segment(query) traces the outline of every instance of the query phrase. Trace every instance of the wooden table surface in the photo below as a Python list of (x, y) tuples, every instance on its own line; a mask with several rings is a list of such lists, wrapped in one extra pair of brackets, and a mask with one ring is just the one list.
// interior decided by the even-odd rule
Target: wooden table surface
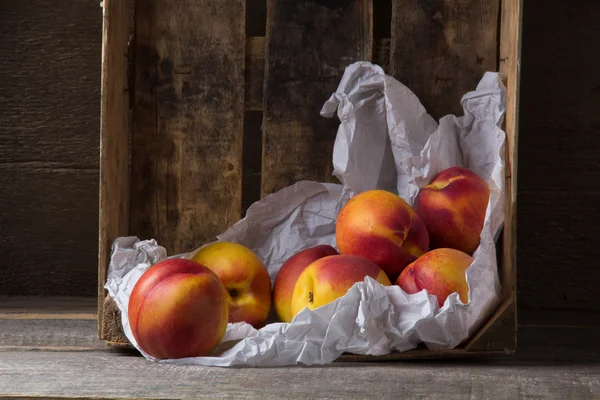
[(600, 316), (596, 314), (519, 312), (518, 355), (490, 359), (356, 363), (337, 362), (330, 366), (271, 368), (225, 368), (169, 365), (150, 362), (134, 352), (111, 349), (97, 339), (95, 299), (20, 299), (0, 298), (0, 398), (175, 398), (309, 399), (495, 399), (600, 399)]

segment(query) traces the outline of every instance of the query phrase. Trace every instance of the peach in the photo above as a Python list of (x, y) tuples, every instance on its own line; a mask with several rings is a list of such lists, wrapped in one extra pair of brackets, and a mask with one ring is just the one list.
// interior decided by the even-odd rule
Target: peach
[(215, 272), (221, 280), (228, 292), (229, 314), (229, 322), (233, 323), (240, 322), (246, 322), (257, 328), (262, 327), (268, 318), (271, 307), (271, 280), (265, 265), (250, 249), (240, 244), (228, 242), (214, 242), (200, 249), (192, 256), (193, 260), (200, 263)]
[(465, 273), (474, 260), (471, 256), (458, 250), (447, 248), (440, 248), (428, 252), (409, 265), (404, 270), (397, 279), (396, 284), (409, 294), (414, 294), (426, 289), (429, 294), (437, 296), (439, 306), (442, 307), (447, 297), (452, 293), (457, 292), (461, 301), (466, 304), (468, 300), (468, 286)]
[(428, 232), (424, 224), (410, 205), (398, 195), (382, 190), (369, 190), (352, 197), (339, 213), (336, 224), (336, 241), (341, 254), (353, 255), (365, 257), (381, 267), (393, 282), (405, 267), (428, 250), (429, 242)]
[(128, 316), (132, 333), (139, 347), (145, 352), (158, 359), (169, 359), (209, 355), (221, 341), (227, 328), (228, 316), (227, 294), (225, 288), (215, 273), (194, 261), (177, 258), (163, 261), (151, 266), (138, 280), (130, 296), (128, 306)]
[(363, 281), (365, 277), (369, 276), (385, 286), (390, 286), (391, 282), (385, 273), (379, 266), (365, 258), (351, 255), (331, 255), (319, 259), (310, 264), (299, 276), (292, 295), (292, 311), (293, 317), (306, 307), (312, 310), (327, 304), (346, 294), (349, 289), (357, 282)]
[(424, 222), (429, 232), (431, 248), (453, 248), (472, 255), (479, 245), (480, 241), (480, 236), (484, 223), (486, 211), (490, 195), (490, 189), (487, 183), (479, 176), (471, 170), (461, 167), (451, 167), (438, 174), (429, 184), (420, 190), (415, 200), (414, 208)]
[(275, 279), (273, 290), (273, 301), (276, 313), (282, 322), (291, 322), (293, 317), (291, 309), (292, 296), (297, 279), (307, 266), (313, 262), (326, 256), (339, 254), (331, 245), (319, 245), (298, 252), (287, 260), (280, 269)]

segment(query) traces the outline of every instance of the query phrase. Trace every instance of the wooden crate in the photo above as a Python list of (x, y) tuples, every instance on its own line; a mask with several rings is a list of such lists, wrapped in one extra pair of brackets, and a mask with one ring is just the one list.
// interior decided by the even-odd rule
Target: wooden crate
[[(331, 156), (338, 121), (319, 117), (320, 107), (335, 90), (346, 66), (357, 60), (373, 61), (413, 90), (436, 119), (448, 113), (460, 113), (460, 96), (475, 87), (485, 71), (502, 71), (507, 89), (507, 109), (504, 128), (507, 134), (505, 223), (499, 250), (502, 303), (488, 321), (464, 344), (453, 350), (432, 352), (424, 348), (374, 359), (449, 357), (514, 353), (516, 346), (516, 223), (517, 145), (521, 14), (522, 0), (384, 0), (201, 0), (135, 0), (133, 19), (128, 1), (104, 0), (102, 89), (98, 319), (99, 337), (114, 345), (130, 346), (122, 331), (118, 309), (104, 290), (111, 245), (115, 237), (127, 235), (156, 239), (171, 254), (190, 250), (213, 238), (242, 217), (244, 210), (251, 202), (301, 179), (333, 182)], [(344, 359), (365, 360), (373, 357), (346, 355)]]

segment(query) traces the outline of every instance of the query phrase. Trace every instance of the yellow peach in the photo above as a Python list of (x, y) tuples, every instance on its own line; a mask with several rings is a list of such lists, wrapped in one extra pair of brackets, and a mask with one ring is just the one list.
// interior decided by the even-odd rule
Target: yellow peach
[(271, 306), (271, 281), (266, 267), (256, 254), (246, 247), (240, 244), (228, 242), (216, 242), (203, 247), (193, 254), (192, 259), (211, 269), (221, 280), (228, 292), (229, 312), (229, 322), (246, 322), (257, 328), (264, 326), (269, 314)]

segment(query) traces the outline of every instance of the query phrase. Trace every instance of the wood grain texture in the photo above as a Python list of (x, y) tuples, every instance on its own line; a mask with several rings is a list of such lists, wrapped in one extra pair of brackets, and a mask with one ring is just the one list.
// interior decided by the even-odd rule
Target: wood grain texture
[(99, 112), (101, 38), (102, 10), (96, 1), (64, 0), (57, 9), (57, 2), (52, 0), (24, 0), (19, 2), (5, 1), (0, 2), (0, 103), (0, 163), (10, 163), (24, 169), (43, 164), (51, 166), (55, 163), (64, 168), (97, 168)]
[(265, 37), (249, 37), (246, 42), (245, 95), (245, 111), (261, 111), (263, 108), (263, 93), (265, 74)]
[(532, 1), (523, 1), (522, 83), (521, 87), (519, 152), (518, 233), (518, 279), (519, 305), (524, 308), (599, 310), (597, 283), (599, 276), (594, 227), (600, 223), (598, 182), (600, 178), (597, 160), (600, 153), (600, 82), (597, 65), (600, 57), (600, 25), (595, 21), (600, 13), (600, 1), (584, 0), (575, 5), (557, 1), (542, 4)]
[(0, 264), (0, 295), (22, 296), (29, 295), (90, 296), (96, 292), (97, 272), (97, 204), (98, 198), (97, 169), (74, 169), (45, 165), (34, 168), (8, 164), (0, 164), (0, 228), (0, 246), (2, 257)]
[(393, 0), (392, 5), (391, 74), (415, 93), (429, 113), (436, 119), (450, 113), (462, 115), (460, 100), (463, 94), (474, 89), (485, 72), (497, 70), (499, 0), (482, 1), (476, 0), (433, 0), (419, 1)]
[[(128, 2), (120, 0), (103, 0), (103, 31), (101, 99), (100, 154), (99, 239), (98, 252), (98, 307), (101, 309), (106, 292), (104, 288), (112, 244), (117, 237), (127, 235), (129, 226), (129, 143), (130, 139), (129, 100), (130, 93), (128, 69), (130, 53), (128, 48), (130, 27)], [(102, 313), (98, 313), (99, 334), (102, 338)]]
[(0, 327), (0, 359), (2, 352), (14, 350), (25, 351), (89, 351), (106, 349), (106, 344), (98, 339), (96, 321), (83, 319), (57, 319), (21, 319), (1, 320)]
[(191, 250), (212, 239), (239, 218), (241, 211), (241, 180), (244, 94), (245, 4), (244, 0), (230, 0), (155, 2), (146, 0), (137, 2), (136, 54), (134, 120), (132, 152), (131, 234), (144, 238), (155, 238), (172, 254)]
[(242, 216), (244, 216), (248, 208), (256, 201), (260, 200), (261, 196), (261, 192), (262, 144), (262, 133), (263, 113), (260, 111), (246, 111), (244, 117), (244, 143), (243, 166), (242, 189)]
[(140, 357), (122, 356), (95, 351), (74, 353), (42, 352), (2, 352), (0, 359), (0, 394), (11, 395), (134, 398), (252, 398), (269, 400), (318, 398), (323, 399), (371, 398), (392, 399), (402, 398), (453, 399), (471, 398), (501, 400), (505, 399), (516, 400), (538, 397), (565, 400), (573, 399), (584, 400), (596, 398), (600, 393), (600, 365), (520, 365), (514, 362), (505, 365), (486, 362), (476, 363), (445, 362), (433, 363), (339, 363), (334, 366), (306, 368), (299, 367), (254, 369), (250, 368), (219, 368), (169, 365), (150, 362)]
[(486, 342), (485, 346), (493, 344), (509, 346), (513, 348), (516, 346), (516, 333), (509, 337), (508, 333), (516, 332), (517, 310), (517, 211), (518, 165), (519, 111), (520, 98), (522, 18), (522, 0), (503, 0), (501, 9), (500, 28), (499, 70), (504, 76), (507, 93), (504, 129), (506, 133), (505, 182), (506, 193), (505, 200), (505, 218), (503, 230), (502, 268), (501, 272), (502, 296), (504, 304), (508, 304), (508, 308), (499, 317), (494, 326), (487, 332), (479, 343)]
[(18, 2), (0, 1), (0, 128), (0, 236), (0, 252), (3, 256), (0, 269), (0, 295), (94, 295), (97, 272), (94, 267), (97, 251), (98, 148), (101, 36), (102, 12), (98, 2), (68, 0), (60, 3), (59, 10), (55, 1), (44, 0), (38, 1), (27, 0)]
[(475, 331), (475, 333), (464, 345), (465, 350), (475, 352), (498, 351), (504, 351), (508, 353), (514, 353), (516, 349), (517, 331), (516, 304), (516, 298), (507, 298), (492, 314), (488, 320), (483, 323), (481, 327)]
[(110, 345), (117, 346), (120, 344), (126, 344), (130, 346), (132, 345), (125, 335), (121, 319), (121, 313), (115, 301), (108, 295), (104, 299), (102, 309), (102, 318), (99, 318), (98, 323), (102, 325), (98, 326), (102, 333), (101, 338), (112, 343)]
[(597, 300), (598, 288), (593, 282), (600, 282), (600, 270), (597, 266), (597, 241), (595, 236), (589, 233), (590, 228), (600, 224), (600, 211), (597, 205), (600, 191), (582, 192), (572, 192), (536, 191), (523, 189), (519, 194), (519, 214), (526, 221), (519, 226), (518, 245), (519, 251), (518, 290), (520, 303), (525, 308), (556, 309), (574, 309), (590, 311), (600, 311)]
[(8, 318), (11, 316), (23, 316), (34, 315), (38, 316), (45, 315), (60, 315), (61, 317), (67, 314), (90, 315), (94, 319), (97, 312), (97, 301), (95, 297), (42, 297), (0, 296), (0, 318)]
[(292, 0), (267, 0), (266, 78), (263, 135), (262, 196), (271, 193), (300, 180), (332, 181), (332, 152), (339, 121), (320, 117), (320, 111), (324, 103), (336, 89), (346, 66), (358, 60), (370, 60), (372, 51), (370, 2), (359, 0), (340, 0), (328, 2), (314, 0), (303, 2)]

